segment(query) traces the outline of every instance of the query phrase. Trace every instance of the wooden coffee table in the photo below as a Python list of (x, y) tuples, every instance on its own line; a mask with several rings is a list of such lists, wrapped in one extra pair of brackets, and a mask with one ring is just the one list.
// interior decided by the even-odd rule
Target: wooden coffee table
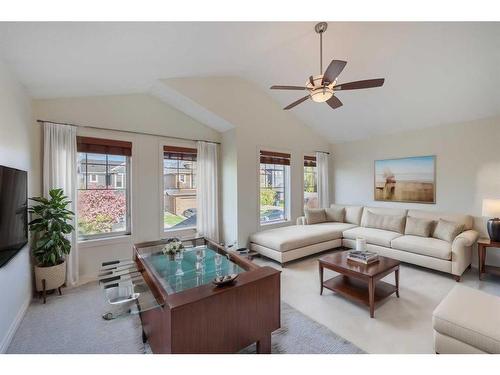
[[(323, 288), (326, 288), (353, 300), (358, 301), (370, 307), (370, 317), (373, 318), (376, 304), (389, 296), (394, 292), (399, 299), (399, 271), (400, 261), (382, 256), (379, 256), (379, 261), (368, 265), (349, 260), (347, 258), (348, 250), (324, 256), (319, 259), (320, 293), (322, 296)], [(325, 267), (341, 274), (330, 279), (323, 281), (323, 271)], [(395, 271), (395, 286), (379, 280)]]

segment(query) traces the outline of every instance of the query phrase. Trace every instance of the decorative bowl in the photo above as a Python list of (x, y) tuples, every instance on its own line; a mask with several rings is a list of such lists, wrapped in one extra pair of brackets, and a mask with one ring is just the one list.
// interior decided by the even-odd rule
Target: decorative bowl
[(219, 276), (215, 277), (212, 282), (217, 286), (222, 286), (230, 284), (234, 282), (235, 280), (239, 275), (237, 274), (229, 274), (231, 275)]

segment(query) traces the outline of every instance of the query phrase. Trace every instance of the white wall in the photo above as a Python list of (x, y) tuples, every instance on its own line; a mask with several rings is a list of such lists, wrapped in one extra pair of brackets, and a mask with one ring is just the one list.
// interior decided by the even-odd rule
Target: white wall
[[(298, 120), (291, 112), (285, 111), (261, 88), (250, 82), (237, 77), (206, 77), (198, 78), (169, 79), (162, 82), (231, 124), (235, 129), (224, 132), (222, 148), (234, 150), (222, 160), (225, 167), (229, 165), (229, 157), (234, 158), (232, 166), (237, 165), (236, 174), (223, 176), (223, 186), (228, 192), (229, 186), (237, 192), (237, 205), (234, 204), (234, 196), (224, 194), (223, 207), (224, 234), (226, 242), (232, 242), (236, 237), (240, 246), (246, 246), (249, 235), (260, 230), (278, 226), (294, 224), (297, 217), (303, 214), (303, 156), (318, 150), (328, 151), (329, 144), (326, 140)], [(290, 221), (283, 224), (260, 226), (259, 221), (259, 149), (270, 151), (290, 152), (292, 156), (291, 170), (291, 194)]]
[[(41, 189), (40, 176), (41, 165), (40, 160), (40, 130), (33, 124), (31, 114), (31, 101), (24, 89), (7, 69), (0, 60), (0, 164), (28, 171), (28, 196), (38, 195)], [(0, 353), (5, 351), (19, 323), (22, 318), (31, 298), (32, 283), (29, 248), (27, 245), (6, 265), (0, 269), (0, 284), (2, 288), (0, 307)]]
[(176, 140), (168, 137), (181, 137), (193, 139), (204, 139), (216, 141), (220, 140), (220, 134), (214, 130), (205, 126), (149, 95), (136, 94), (128, 95), (35, 100), (33, 106), (36, 118), (77, 124), (158, 134), (164, 136), (150, 136), (98, 129), (78, 128), (78, 135), (124, 140), (132, 142), (131, 175), (131, 213), (132, 235), (115, 238), (83, 242), (79, 243), (80, 263), (80, 273), (82, 282), (95, 278), (101, 262), (110, 259), (127, 258), (131, 256), (133, 243), (161, 239), (163, 220), (161, 216), (162, 196), (162, 148), (164, 144), (179, 146), (195, 147), (195, 142)]
[[(485, 219), (481, 218), (482, 200), (486, 198), (500, 199), (500, 117), (471, 122), (441, 126), (384, 136), (362, 141), (344, 143), (332, 145), (334, 182), (334, 202), (393, 207), (402, 207), (465, 213), (474, 215), (476, 228), (486, 236)], [(436, 205), (379, 202), (373, 201), (374, 160), (422, 155), (436, 155)], [(500, 264), (500, 249), (494, 252), (489, 251), (487, 262)]]

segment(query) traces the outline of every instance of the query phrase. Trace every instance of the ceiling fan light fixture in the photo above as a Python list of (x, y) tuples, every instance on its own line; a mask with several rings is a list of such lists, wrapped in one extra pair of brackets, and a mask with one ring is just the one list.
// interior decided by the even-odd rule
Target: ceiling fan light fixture
[(333, 91), (330, 87), (326, 87), (324, 88), (320, 88), (312, 90), (310, 94), (313, 101), (316, 102), (320, 103), (325, 102), (330, 99), (333, 95)]

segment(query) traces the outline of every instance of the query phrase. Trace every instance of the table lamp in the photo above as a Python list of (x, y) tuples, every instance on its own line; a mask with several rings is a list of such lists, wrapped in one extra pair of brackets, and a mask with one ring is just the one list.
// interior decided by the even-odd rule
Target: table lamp
[(500, 242), (500, 199), (483, 199), (482, 215), (490, 218), (487, 223), (487, 227), (489, 236), (492, 241)]

